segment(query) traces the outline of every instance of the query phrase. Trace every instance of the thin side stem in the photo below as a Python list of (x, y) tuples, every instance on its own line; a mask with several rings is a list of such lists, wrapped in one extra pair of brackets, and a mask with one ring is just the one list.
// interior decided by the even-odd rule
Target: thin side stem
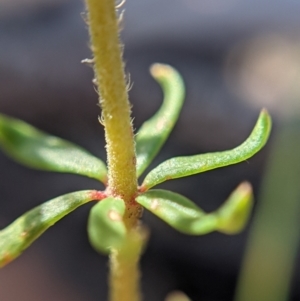
[[(112, 195), (121, 197), (128, 205), (135, 197), (137, 190), (136, 160), (133, 129), (130, 116), (131, 112), (126, 85), (126, 81), (124, 73), (124, 66), (122, 60), (122, 47), (119, 41), (118, 23), (114, 0), (86, 0), (88, 9), (88, 14), (90, 33), (92, 45), (92, 50), (94, 54), (94, 68), (100, 94), (100, 102), (102, 110), (102, 120), (105, 127), (105, 134), (107, 145), (108, 174), (109, 172), (108, 186)], [(140, 214), (139, 210), (132, 209), (138, 214)]]

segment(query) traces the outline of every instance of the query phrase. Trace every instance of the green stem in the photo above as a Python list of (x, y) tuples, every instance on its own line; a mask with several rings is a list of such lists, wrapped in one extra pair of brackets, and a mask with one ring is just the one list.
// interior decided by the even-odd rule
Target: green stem
[(139, 284), (139, 271), (138, 262), (145, 239), (137, 225), (142, 211), (140, 205), (135, 202), (137, 191), (136, 156), (133, 129), (130, 116), (131, 112), (128, 96), (124, 71), (124, 65), (122, 61), (122, 47), (119, 41), (118, 22), (114, 0), (86, 0), (88, 11), (89, 28), (94, 58), (94, 69), (100, 96), (99, 100), (102, 110), (102, 122), (105, 128), (105, 132), (108, 167), (108, 181), (107, 194), (124, 199), (126, 206), (126, 210), (123, 219), (128, 230), (127, 239), (122, 247), (117, 250), (112, 250), (110, 258), (110, 301), (140, 301)]
[(107, 145), (107, 156), (109, 173), (108, 186), (113, 196), (121, 197), (125, 202), (129, 202), (135, 197), (137, 190), (136, 160), (133, 129), (130, 116), (131, 112), (128, 96), (121, 53), (121, 46), (119, 40), (118, 23), (114, 0), (87, 0), (89, 26), (92, 45), (92, 49), (94, 56), (94, 68), (97, 82), (100, 94), (100, 102), (102, 110), (102, 120), (105, 127), (105, 134)]
[(121, 248), (117, 250), (113, 250), (110, 255), (110, 276), (109, 280), (111, 288), (109, 301), (140, 301), (141, 297), (139, 283), (140, 276), (139, 263), (140, 256), (146, 239), (146, 233), (140, 230), (130, 232), (124, 244)]

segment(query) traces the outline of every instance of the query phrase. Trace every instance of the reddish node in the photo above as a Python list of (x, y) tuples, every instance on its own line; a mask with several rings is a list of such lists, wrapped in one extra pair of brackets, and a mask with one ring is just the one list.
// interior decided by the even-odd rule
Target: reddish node
[(91, 192), (91, 197), (93, 200), (97, 200), (99, 201), (107, 197), (106, 193), (102, 191), (99, 191), (95, 190)]
[(147, 187), (143, 186), (140, 186), (138, 190), (140, 194), (141, 193), (142, 193), (148, 190)]

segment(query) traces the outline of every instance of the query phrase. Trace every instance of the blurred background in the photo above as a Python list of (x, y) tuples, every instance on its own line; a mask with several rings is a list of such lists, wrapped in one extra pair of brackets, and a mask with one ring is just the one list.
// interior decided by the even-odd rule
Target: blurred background
[[(144, 218), (151, 230), (149, 245), (142, 259), (143, 289), (146, 301), (162, 301), (171, 290), (182, 290), (194, 301), (221, 301), (233, 300), (237, 283), (243, 283), (238, 278), (249, 235), (254, 242), (256, 233), (260, 233), (262, 242), (268, 241), (262, 251), (252, 252), (248, 249), (243, 270), (244, 275), (250, 258), (257, 266), (251, 279), (257, 278), (261, 284), (270, 275), (284, 275), (276, 286), (272, 281), (259, 289), (255, 286), (249, 291), (270, 292), (284, 282), (291, 283), (291, 292), (288, 296), (288, 284), (277, 294), (279, 300), (300, 300), (300, 262), (297, 253), (300, 210), (300, 169), (297, 162), (300, 132), (297, 127), (300, 113), (300, 2), (296, 0), (128, 0), (121, 8), (125, 10), (122, 37), (125, 47), (126, 70), (133, 85), (129, 95), (133, 105), (134, 124), (136, 129), (158, 109), (162, 99), (162, 92), (149, 73), (150, 64), (157, 62), (170, 64), (180, 71), (186, 83), (187, 97), (180, 119), (172, 135), (153, 165), (173, 156), (196, 154), (233, 148), (248, 136), (262, 107), (266, 107), (272, 114), (274, 121), (274, 130), (269, 144), (258, 155), (241, 164), (183, 179), (171, 181), (161, 186), (187, 196), (207, 211), (215, 210), (241, 181), (248, 180), (253, 184), (257, 204), (253, 220), (243, 233), (235, 236), (227, 236), (217, 233), (201, 237), (189, 237), (178, 233), (147, 212)], [(103, 130), (98, 121), (99, 110), (96, 93), (92, 83), (93, 70), (80, 62), (84, 59), (91, 58), (83, 0), (0, 0), (0, 112), (20, 118), (50, 133), (70, 140), (85, 147), (94, 154), (105, 160)], [(86, 233), (86, 223), (90, 206), (86, 205), (72, 213), (47, 232), (18, 259), (0, 271), (0, 301), (48, 301), (107, 300), (107, 258), (95, 253), (89, 245)], [(44, 201), (65, 193), (82, 189), (103, 188), (97, 182), (72, 175), (51, 174), (27, 169), (15, 163), (0, 153), (0, 228), (5, 227), (21, 214)], [(277, 172), (282, 177), (273, 182), (264, 179)], [(292, 184), (286, 189), (296, 192), (288, 199), (283, 183)], [(281, 129), (290, 128), (292, 133), (286, 141)], [(287, 145), (286, 152), (275, 153), (278, 145)], [(248, 300), (269, 300), (270, 295), (266, 294)], [(265, 199), (269, 201), (264, 214), (259, 211)], [(281, 267), (275, 268), (281, 258)], [(271, 260), (269, 265), (264, 265), (267, 259)], [(280, 167), (272, 169), (280, 161)], [(272, 203), (278, 196), (280, 201)], [(246, 300), (238, 296), (236, 300)], [(267, 224), (266, 232), (262, 231)]]

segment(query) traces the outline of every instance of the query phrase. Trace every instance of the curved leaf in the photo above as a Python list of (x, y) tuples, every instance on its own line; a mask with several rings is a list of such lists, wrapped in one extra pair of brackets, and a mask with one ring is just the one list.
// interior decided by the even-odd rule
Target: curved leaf
[(150, 164), (165, 142), (176, 123), (184, 101), (185, 91), (183, 80), (178, 72), (170, 66), (161, 64), (154, 64), (151, 68), (151, 74), (156, 79), (163, 89), (164, 95), (163, 103), (154, 116), (153, 116), (141, 126), (136, 137), (137, 167), (137, 173), (139, 177)]
[(253, 196), (251, 184), (247, 182), (243, 182), (234, 190), (224, 203), (216, 212), (212, 213), (217, 215), (219, 220), (218, 231), (227, 234), (234, 234), (238, 233), (243, 230), (249, 219), (252, 210), (253, 204)]
[(0, 144), (6, 154), (15, 160), (29, 167), (49, 171), (71, 173), (91, 177), (106, 183), (107, 172), (105, 164), (99, 159), (92, 155), (82, 148), (76, 145), (54, 136), (49, 135), (20, 120), (16, 119), (0, 114)]
[(38, 206), (24, 214), (7, 227), (0, 231), (0, 267), (2, 267), (16, 258), (40, 236), (44, 232), (51, 226), (78, 207), (90, 201), (103, 197), (101, 192), (91, 190), (86, 191), (79, 191), (60, 196)]
[(137, 197), (136, 201), (175, 229), (183, 233), (191, 235), (201, 235), (209, 233), (216, 230), (228, 234), (234, 234), (240, 232), (248, 220), (249, 215), (252, 207), (252, 191), (251, 186), (247, 183), (242, 183), (230, 196), (226, 202), (216, 211), (208, 214), (206, 213), (190, 200), (183, 196), (173, 192), (164, 190), (151, 190), (144, 193)]
[(105, 199), (98, 203), (91, 209), (88, 221), (88, 234), (90, 242), (96, 251), (103, 253), (109, 253), (111, 248), (117, 248), (121, 246), (127, 233), (125, 225), (123, 222), (123, 215), (125, 211), (125, 204), (123, 200), (110, 197)]
[(154, 186), (167, 180), (183, 177), (230, 165), (241, 162), (251, 157), (261, 149), (265, 144), (269, 136), (271, 128), (271, 118), (267, 111), (263, 109), (260, 114), (255, 126), (247, 140), (239, 146), (231, 150), (220, 152), (173, 158), (164, 162), (148, 173), (141, 187), (141, 191), (145, 191)]

